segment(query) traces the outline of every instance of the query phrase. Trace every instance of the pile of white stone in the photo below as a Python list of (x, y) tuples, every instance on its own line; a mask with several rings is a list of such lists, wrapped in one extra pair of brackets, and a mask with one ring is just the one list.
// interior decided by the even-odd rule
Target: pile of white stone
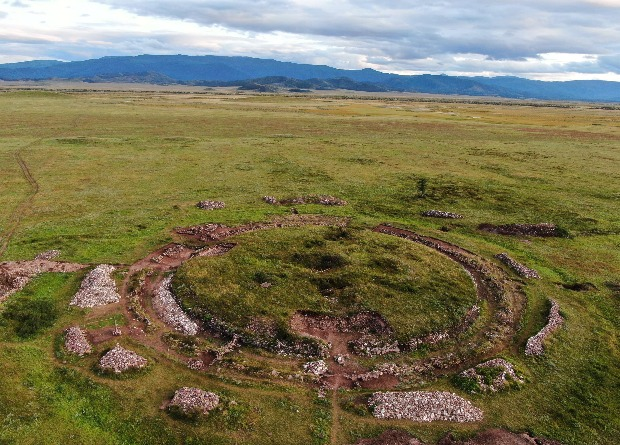
[(78, 326), (74, 326), (67, 329), (65, 333), (65, 347), (68, 352), (75, 354), (81, 357), (92, 352), (92, 348), (86, 336), (86, 333)]
[(529, 338), (526, 344), (525, 353), (526, 355), (539, 356), (544, 353), (544, 347), (543, 343), (545, 339), (561, 326), (565, 319), (559, 314), (559, 306), (555, 300), (551, 300), (551, 308), (548, 316), (548, 320), (546, 326), (534, 336)]
[(218, 406), (220, 400), (218, 395), (214, 393), (204, 391), (198, 388), (183, 387), (176, 391), (172, 399), (169, 404), (169, 407), (178, 407), (183, 413), (188, 414), (197, 413), (202, 414), (206, 414)]
[(525, 278), (531, 278), (540, 279), (538, 272), (523, 265), (519, 263), (510, 257), (505, 253), (501, 253), (494, 256), (512, 269), (519, 275)]
[(201, 209), (206, 210), (210, 210), (221, 209), (225, 208), (225, 203), (221, 201), (204, 200), (197, 203), (196, 206)]
[(430, 210), (422, 212), (422, 216), (429, 217), (441, 218), (454, 219), (462, 219), (463, 217), (462, 215), (454, 213), (437, 210), (432, 209), (434, 210)]
[(303, 368), (305, 372), (319, 376), (326, 374), (329, 370), (327, 365), (324, 360), (317, 360), (319, 361), (308, 362), (303, 365)]
[(118, 374), (134, 369), (141, 369), (147, 366), (147, 360), (143, 357), (132, 351), (126, 349), (122, 347), (118, 343), (115, 347), (104, 355), (99, 362), (100, 367), (105, 370), (111, 370), (115, 373)]
[(73, 298), (70, 304), (83, 308), (100, 306), (119, 302), (121, 298), (116, 289), (116, 284), (111, 275), (115, 268), (110, 265), (99, 265), (89, 273), (82, 282), (80, 288)]
[(406, 419), (419, 422), (446, 421), (455, 422), (473, 422), (482, 420), (483, 412), (467, 400), (453, 393), (437, 391), (432, 392), (422, 391), (412, 392), (376, 392), (369, 398), (368, 405), (372, 408), (374, 417), (382, 419)]
[[(511, 382), (524, 383), (523, 379), (516, 373), (512, 364), (505, 360), (500, 358), (496, 358), (480, 364), (475, 367), (465, 370), (459, 376), (473, 379), (476, 381), (482, 392), (496, 392), (506, 387)], [(492, 381), (487, 382), (480, 368), (495, 368), (499, 371)]]
[(172, 327), (176, 330), (186, 335), (196, 335), (199, 329), (198, 325), (193, 321), (189, 317), (181, 308), (175, 299), (171, 291), (170, 284), (173, 277), (166, 277), (155, 291), (152, 303), (155, 311), (164, 323)]

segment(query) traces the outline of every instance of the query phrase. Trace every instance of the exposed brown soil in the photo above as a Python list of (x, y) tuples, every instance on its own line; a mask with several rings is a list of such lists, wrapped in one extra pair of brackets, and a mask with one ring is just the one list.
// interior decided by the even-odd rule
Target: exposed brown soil
[(516, 224), (496, 225), (485, 223), (478, 225), (478, 229), (486, 232), (512, 236), (523, 236), (546, 237), (561, 237), (565, 235), (556, 225), (548, 223), (528, 224)]

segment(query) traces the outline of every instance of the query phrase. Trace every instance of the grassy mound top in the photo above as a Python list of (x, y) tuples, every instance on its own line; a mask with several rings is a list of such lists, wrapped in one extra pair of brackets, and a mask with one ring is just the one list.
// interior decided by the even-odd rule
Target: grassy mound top
[(474, 286), (466, 273), (452, 261), (426, 248), (407, 241), (367, 231), (318, 227), (271, 230), (247, 234), (236, 238), (238, 246), (224, 256), (193, 259), (184, 264), (177, 273), (173, 285), (182, 305), (193, 313), (217, 317), (240, 330), (247, 330), (258, 318), (272, 322), (280, 332), (287, 330), (290, 319), (296, 311), (310, 311), (339, 316), (365, 311), (374, 311), (382, 315), (391, 326), (398, 338), (403, 339), (449, 327), (457, 323), (476, 300)]

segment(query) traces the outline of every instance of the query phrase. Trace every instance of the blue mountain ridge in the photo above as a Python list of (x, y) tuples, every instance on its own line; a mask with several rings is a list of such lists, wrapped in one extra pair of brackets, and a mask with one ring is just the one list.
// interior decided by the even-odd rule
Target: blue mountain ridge
[(132, 78), (149, 82), (156, 78), (158, 83), (175, 83), (245, 85), (249, 80), (258, 83), (266, 79), (283, 78), (305, 81), (321, 81), (323, 89), (343, 87), (364, 91), (396, 91), (451, 95), (485, 96), (528, 99), (620, 102), (620, 82), (588, 80), (558, 82), (530, 80), (516, 77), (469, 77), (425, 74), (408, 76), (380, 72), (372, 69), (346, 70), (323, 65), (302, 64), (249, 57), (166, 55), (141, 55), (137, 56), (111, 56), (83, 61), (65, 62), (50, 60), (39, 60), (6, 64), (0, 64), (0, 80), (27, 80), (76, 79), (90, 81), (121, 81)]

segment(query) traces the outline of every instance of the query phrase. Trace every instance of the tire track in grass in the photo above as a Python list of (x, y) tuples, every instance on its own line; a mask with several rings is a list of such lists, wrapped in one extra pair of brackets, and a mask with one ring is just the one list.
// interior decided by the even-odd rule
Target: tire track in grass
[(0, 258), (4, 255), (13, 236), (20, 223), (34, 200), (40, 189), (39, 185), (22, 156), (21, 151), (35, 145), (43, 139), (39, 139), (24, 147), (15, 151), (13, 155), (21, 170), (22, 174), (30, 187), (30, 191), (27, 197), (22, 202), (18, 204), (12, 212), (8, 220), (7, 229), (0, 239)]

